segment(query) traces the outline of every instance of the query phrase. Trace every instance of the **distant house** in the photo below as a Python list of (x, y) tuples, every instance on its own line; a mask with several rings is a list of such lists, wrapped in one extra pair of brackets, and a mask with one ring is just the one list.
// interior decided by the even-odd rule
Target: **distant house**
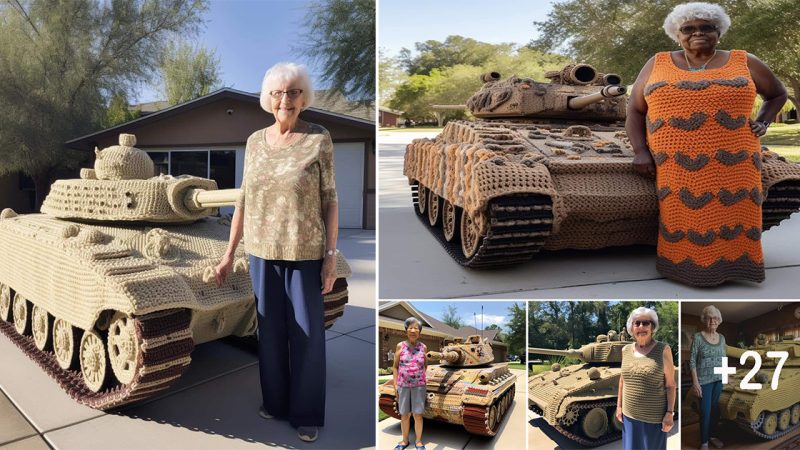
[(378, 108), (379, 118), (378, 120), (381, 127), (398, 127), (400, 123), (401, 119), (402, 112), (383, 107)]
[[(239, 187), (242, 180), (246, 138), (255, 131), (274, 123), (274, 117), (260, 108), (259, 94), (223, 88), (200, 98), (166, 108), (164, 103), (156, 102), (140, 105), (141, 117), (119, 125), (68, 141), (66, 147), (90, 152), (96, 147), (102, 148), (116, 144), (120, 133), (136, 134), (137, 147), (149, 153), (155, 163), (157, 172), (171, 175), (188, 174), (215, 179), (221, 189)], [(334, 144), (337, 189), (339, 196), (340, 227), (375, 229), (375, 129), (374, 114), (370, 114), (368, 108), (352, 108), (342, 103), (342, 98), (320, 96), (316, 104), (302, 112), (300, 117), (304, 120), (322, 125), (331, 133)], [(231, 207), (222, 212), (233, 212)]]
[(495, 362), (506, 362), (508, 351), (508, 345), (500, 340), (499, 330), (479, 330), (470, 326), (466, 326), (456, 329), (414, 308), (410, 302), (404, 301), (392, 301), (383, 303), (379, 308), (378, 333), (379, 368), (386, 368), (392, 365), (387, 356), (389, 351), (394, 351), (398, 343), (406, 338), (404, 323), (407, 318), (414, 317), (421, 321), (423, 328), (419, 339), (426, 344), (429, 351), (437, 351), (443, 347), (446, 340), (452, 340), (457, 337), (464, 338), (468, 336), (478, 334), (488, 339), (493, 351)]

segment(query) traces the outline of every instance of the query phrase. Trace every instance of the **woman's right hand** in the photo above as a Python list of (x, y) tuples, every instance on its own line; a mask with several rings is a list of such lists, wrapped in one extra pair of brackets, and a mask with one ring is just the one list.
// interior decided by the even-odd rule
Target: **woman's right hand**
[(653, 158), (649, 151), (636, 152), (633, 161), (633, 168), (635, 172), (639, 175), (649, 178), (654, 178), (656, 174), (655, 165)]
[(700, 385), (698, 384), (700, 383), (693, 383), (693, 385), (692, 387), (694, 392), (698, 398), (702, 398), (702, 390)]
[(623, 415), (622, 408), (621, 406), (617, 406), (615, 414), (617, 420), (621, 423), (622, 423), (623, 419)]
[(228, 274), (231, 270), (233, 263), (233, 259), (229, 254), (225, 254), (219, 263), (214, 269), (216, 281), (219, 287), (221, 287), (225, 280)]

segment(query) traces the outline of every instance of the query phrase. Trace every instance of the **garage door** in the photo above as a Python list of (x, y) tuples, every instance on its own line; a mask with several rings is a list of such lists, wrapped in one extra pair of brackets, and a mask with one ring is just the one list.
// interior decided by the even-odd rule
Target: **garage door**
[(336, 175), (336, 185), (339, 204), (339, 223), (341, 228), (362, 228), (363, 210), (364, 175), (364, 143), (334, 143), (334, 152)]

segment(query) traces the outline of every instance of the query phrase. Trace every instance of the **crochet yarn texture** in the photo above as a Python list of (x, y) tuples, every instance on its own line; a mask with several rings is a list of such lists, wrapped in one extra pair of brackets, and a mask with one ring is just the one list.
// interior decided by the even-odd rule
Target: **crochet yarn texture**
[(735, 279), (759, 282), (765, 279), (761, 244), (763, 191), (761, 178), (762, 156), (758, 138), (751, 132), (748, 120), (757, 91), (747, 67), (747, 52), (734, 50), (723, 67), (701, 71), (685, 71), (674, 65), (669, 52), (658, 53), (644, 93), (648, 106), (646, 122), (648, 143), (657, 167), (657, 193), (659, 200), (659, 224), (657, 269), (666, 277), (694, 286), (712, 286)]

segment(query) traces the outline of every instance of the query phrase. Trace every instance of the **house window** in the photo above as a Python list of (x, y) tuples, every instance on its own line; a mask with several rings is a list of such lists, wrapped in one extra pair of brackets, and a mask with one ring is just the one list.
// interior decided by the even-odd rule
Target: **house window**
[(204, 178), (210, 178), (217, 181), (219, 189), (236, 188), (236, 150), (189, 150), (187, 151), (151, 151), (147, 152), (155, 164), (155, 175), (191, 175)]

